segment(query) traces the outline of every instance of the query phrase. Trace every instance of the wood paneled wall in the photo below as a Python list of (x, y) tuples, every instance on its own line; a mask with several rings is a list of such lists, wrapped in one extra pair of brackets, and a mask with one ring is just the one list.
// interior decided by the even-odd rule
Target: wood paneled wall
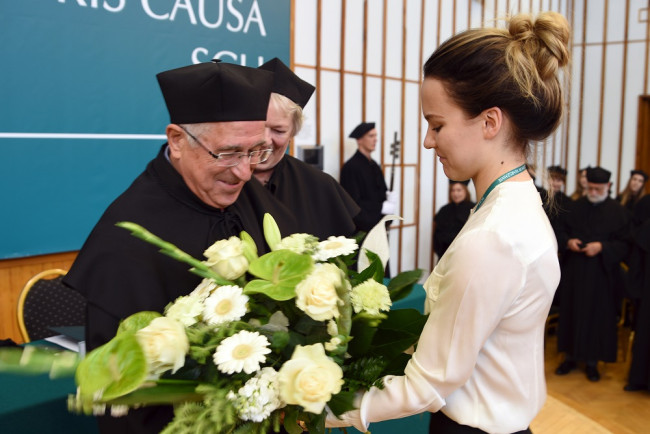
[(11, 339), (19, 343), (24, 343), (18, 327), (17, 316), (17, 303), (20, 292), (27, 281), (36, 274), (47, 269), (58, 268), (68, 270), (76, 257), (77, 252), (64, 252), (55, 254), (4, 260), (0, 261), (0, 339)]

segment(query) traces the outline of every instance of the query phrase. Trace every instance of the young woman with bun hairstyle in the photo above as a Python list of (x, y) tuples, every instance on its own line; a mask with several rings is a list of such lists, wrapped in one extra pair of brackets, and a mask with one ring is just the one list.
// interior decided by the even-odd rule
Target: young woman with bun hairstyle
[(543, 209), (541, 199), (525, 167), (530, 141), (542, 141), (555, 130), (562, 118), (563, 98), (558, 73), (569, 61), (569, 25), (563, 16), (553, 12), (545, 12), (536, 17), (518, 15), (510, 18), (507, 29), (488, 28), (472, 29), (456, 35), (441, 45), (425, 63), (421, 97), (423, 115), (429, 125), (423, 147), (434, 150), (448, 178), (454, 180), (473, 180), (478, 200), (467, 222), (424, 284), (427, 293), (426, 308), (430, 314), (415, 351), (402, 376), (385, 376), (383, 389), (373, 388), (357, 398), (358, 409), (344, 414), (341, 419), (328, 415), (328, 426), (353, 426), (364, 432), (372, 422), (404, 417), (423, 412), (431, 412), (430, 433), (507, 433), (530, 432), (529, 426), (546, 400), (544, 364), (544, 325), (560, 276), (555, 236)]

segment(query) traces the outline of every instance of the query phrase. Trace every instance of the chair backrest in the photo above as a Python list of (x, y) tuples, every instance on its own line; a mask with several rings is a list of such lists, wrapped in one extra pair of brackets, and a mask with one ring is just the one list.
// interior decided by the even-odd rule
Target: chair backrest
[(81, 326), (85, 324), (85, 298), (80, 294), (64, 285), (62, 280), (67, 271), (59, 269), (51, 269), (38, 273), (27, 282), (20, 294), (17, 309), (17, 316), (20, 330), (26, 342), (43, 339), (58, 334), (49, 327), (72, 326)]

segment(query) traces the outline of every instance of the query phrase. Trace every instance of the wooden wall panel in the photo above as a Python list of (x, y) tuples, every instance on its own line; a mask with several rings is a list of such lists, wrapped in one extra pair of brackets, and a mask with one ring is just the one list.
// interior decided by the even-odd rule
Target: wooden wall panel
[(59, 268), (69, 270), (78, 252), (67, 252), (55, 254), (29, 257), (5, 260), (0, 261), (0, 339), (11, 339), (19, 343), (24, 343), (18, 327), (16, 310), (17, 308), (17, 302), (20, 292), (27, 281), (36, 274), (42, 271), (53, 268)]

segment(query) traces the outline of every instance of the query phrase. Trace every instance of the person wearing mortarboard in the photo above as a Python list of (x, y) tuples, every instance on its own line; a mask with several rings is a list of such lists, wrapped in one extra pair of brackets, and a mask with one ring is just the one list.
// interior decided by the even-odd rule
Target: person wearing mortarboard
[(293, 232), (307, 233), (324, 240), (331, 236), (352, 236), (356, 230), (354, 218), (360, 211), (359, 207), (349, 195), (332, 176), (286, 153), (290, 141), (300, 131), (303, 120), (303, 111), (315, 88), (310, 84), (299, 77), (278, 58), (273, 58), (258, 68), (273, 72), (274, 76), (271, 96), (268, 108), (266, 125), (270, 138), (273, 151), (268, 160), (257, 165), (254, 172), (254, 179), (262, 183), (270, 193), (289, 209), (295, 217), (297, 224)]
[(358, 149), (355, 153), (342, 167), (340, 177), (340, 183), (362, 209), (356, 219), (358, 228), (363, 231), (368, 231), (374, 227), (384, 215), (396, 213), (397, 197), (395, 193), (389, 192), (380, 166), (371, 158), (371, 154), (375, 149), (377, 141), (377, 132), (374, 122), (362, 122), (350, 133), (349, 137), (357, 141)]
[(369, 231), (381, 220), (384, 215), (396, 214), (398, 198), (396, 192), (389, 191), (381, 168), (371, 157), (371, 153), (375, 150), (377, 139), (377, 132), (374, 122), (362, 122), (353, 129), (349, 136), (357, 141), (358, 148), (354, 155), (342, 165), (340, 176), (340, 183), (343, 187), (361, 208), (361, 212), (356, 216), (355, 221), (358, 229), (365, 232)]
[(564, 375), (576, 368), (579, 361), (586, 364), (586, 375), (589, 381), (599, 381), (598, 361), (615, 362), (617, 355), (617, 317), (621, 300), (618, 289), (622, 280), (620, 264), (629, 250), (630, 213), (609, 195), (611, 173), (600, 167), (591, 167), (586, 169), (587, 181), (587, 194), (575, 201), (567, 215), (562, 230), (558, 235), (558, 243), (567, 247), (561, 262), (562, 272), (559, 286), (560, 300), (558, 332), (558, 351), (566, 353), (565, 359), (555, 371), (557, 375)]
[(648, 174), (642, 170), (630, 170), (630, 177), (625, 188), (615, 199), (633, 213), (635, 207), (638, 202), (645, 194), (645, 186), (648, 179)]
[(475, 203), (471, 201), (470, 193), (468, 188), (469, 180), (465, 181), (459, 181), (449, 180), (448, 203), (442, 206), (434, 216), (433, 246), (434, 252), (438, 255), (438, 261), (449, 247), (468, 219), (472, 208), (474, 207)]
[[(263, 234), (263, 216), (266, 211), (274, 215), (282, 233), (289, 234), (294, 224), (292, 215), (261, 186), (248, 184), (255, 164), (265, 161), (271, 152), (266, 143), (265, 121), (273, 80), (272, 72), (227, 63), (207, 62), (162, 72), (156, 76), (170, 116), (166, 131), (167, 141), (142, 173), (107, 209), (89, 236), (63, 281), (87, 298), (86, 345), (90, 351), (114, 337), (121, 320), (138, 311), (163, 311), (166, 305), (180, 296), (190, 293), (202, 279), (189, 272), (186, 265), (159, 253), (156, 249), (114, 224), (120, 221), (135, 222), (196, 258), (203, 258), (203, 252), (215, 242), (246, 231), (253, 237), (261, 254), (268, 251)], [(131, 411), (124, 417), (100, 416), (98, 421), (101, 433), (159, 433), (173, 418), (172, 406), (154, 406)]]

